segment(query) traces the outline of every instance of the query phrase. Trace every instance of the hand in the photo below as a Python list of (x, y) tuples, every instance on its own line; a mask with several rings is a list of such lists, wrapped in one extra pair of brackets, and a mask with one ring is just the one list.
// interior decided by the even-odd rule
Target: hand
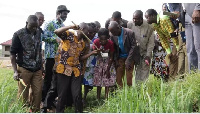
[(200, 22), (200, 10), (194, 10), (192, 16), (192, 22), (193, 24), (198, 23)]
[(57, 43), (61, 43), (61, 39), (57, 37), (56, 39)]
[(145, 62), (148, 62), (145, 64), (149, 65), (150, 61), (150, 57), (148, 56), (147, 56), (144, 58)]
[(170, 18), (172, 18), (176, 20), (180, 15), (180, 12), (178, 11), (174, 11), (176, 12), (171, 12), (178, 15), (171, 15)]
[(99, 50), (93, 50), (91, 53), (91, 55), (95, 55), (99, 53)]
[(110, 70), (108, 68), (105, 73), (107, 79), (108, 78), (109, 80), (110, 76)]
[(20, 75), (18, 72), (15, 72), (13, 76), (13, 78), (15, 81), (19, 81)]
[(78, 26), (73, 25), (75, 26), (71, 26), (71, 29), (75, 30), (79, 30), (81, 28), (77, 25)]

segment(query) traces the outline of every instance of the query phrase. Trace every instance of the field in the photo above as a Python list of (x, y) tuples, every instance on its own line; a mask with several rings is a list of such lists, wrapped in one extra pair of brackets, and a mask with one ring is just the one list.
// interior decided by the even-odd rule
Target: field
[[(104, 100), (104, 89), (101, 94), (102, 98), (99, 102), (96, 98), (96, 87), (89, 93), (87, 99), (87, 105), (84, 109), (84, 112), (95, 113), (101, 113), (105, 112), (110, 113), (153, 113), (151, 112), (158, 113), (179, 113), (199, 112), (200, 100), (200, 74), (193, 73), (187, 76), (183, 79), (175, 80), (177, 81), (163, 82), (162, 80), (155, 78), (151, 75), (148, 81), (144, 83), (140, 83), (136, 84), (134, 83), (132, 87), (125, 86), (124, 89), (120, 89), (116, 91), (111, 95), (109, 96), (108, 100)], [(17, 82), (12, 79), (13, 71), (9, 69), (0, 68), (0, 101), (1, 99), (0, 106), (0, 113), (24, 113), (28, 111), (28, 109), (23, 107), (23, 105), (20, 100), (17, 99)], [(64, 111), (69, 112), (74, 112), (73, 108), (68, 108)]]

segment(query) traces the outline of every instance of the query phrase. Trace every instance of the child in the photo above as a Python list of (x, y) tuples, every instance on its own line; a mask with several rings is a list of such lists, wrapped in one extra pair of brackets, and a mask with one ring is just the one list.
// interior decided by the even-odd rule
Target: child
[[(109, 31), (106, 29), (105, 28), (101, 28), (98, 33), (99, 37), (99, 39), (94, 40), (94, 43), (100, 51), (101, 54), (97, 55), (96, 60), (96, 65), (94, 69), (94, 74), (93, 85), (96, 86), (97, 86), (97, 99), (100, 99), (101, 89), (103, 87), (105, 87), (105, 98), (108, 98), (109, 87), (115, 85), (116, 76), (116, 72), (114, 68), (113, 62), (114, 46), (113, 42), (110, 40), (109, 39)], [(93, 49), (96, 50), (96, 48), (93, 44)]]

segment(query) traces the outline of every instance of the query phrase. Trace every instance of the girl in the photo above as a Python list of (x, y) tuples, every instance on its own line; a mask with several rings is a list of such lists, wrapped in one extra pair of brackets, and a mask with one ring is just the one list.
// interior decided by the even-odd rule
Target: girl
[[(94, 40), (94, 44), (96, 45), (99, 50), (100, 48), (100, 54), (97, 55), (96, 60), (96, 65), (94, 69), (94, 74), (93, 85), (96, 86), (97, 86), (97, 99), (100, 99), (101, 89), (103, 87), (105, 87), (105, 98), (108, 98), (109, 87), (115, 85), (116, 76), (116, 72), (114, 68), (113, 62), (114, 46), (113, 42), (110, 40), (109, 39), (109, 31), (107, 29), (103, 28), (101, 28), (98, 33), (99, 37), (99, 39)], [(95, 46), (93, 46), (93, 49), (96, 50)]]

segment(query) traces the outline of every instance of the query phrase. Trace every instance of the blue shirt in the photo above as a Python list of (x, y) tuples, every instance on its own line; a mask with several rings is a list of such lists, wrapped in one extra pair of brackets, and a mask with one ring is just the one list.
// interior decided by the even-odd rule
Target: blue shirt
[(64, 24), (59, 24), (57, 20), (53, 20), (47, 23), (46, 24), (44, 28), (44, 33), (42, 39), (45, 43), (45, 58), (54, 58), (57, 51), (58, 47), (59, 44), (57, 43), (56, 38), (58, 37), (54, 32), (55, 30), (64, 26)]
[(125, 50), (124, 48), (123, 39), (123, 27), (121, 30), (121, 34), (118, 38), (118, 42), (120, 50), (120, 58), (124, 58), (128, 57), (128, 55)]

